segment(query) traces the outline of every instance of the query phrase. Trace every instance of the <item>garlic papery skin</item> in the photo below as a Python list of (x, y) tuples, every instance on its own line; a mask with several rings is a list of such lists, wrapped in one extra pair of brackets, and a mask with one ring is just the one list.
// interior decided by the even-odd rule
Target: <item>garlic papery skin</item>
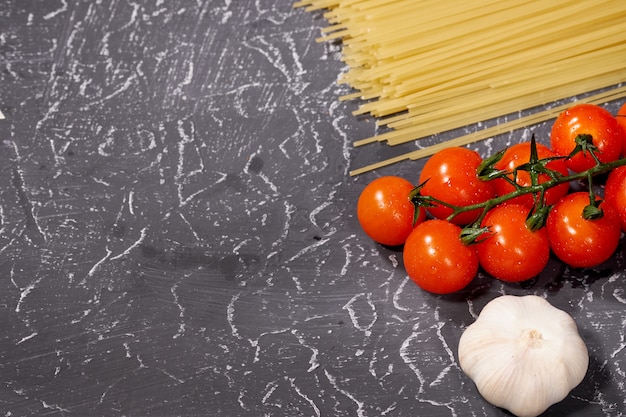
[(493, 300), (484, 307), (476, 321), (464, 331), (459, 341), (458, 356), (461, 369), (476, 385), (481, 395), (493, 405), (506, 409), (519, 417), (536, 417), (552, 405), (564, 399), (585, 377), (589, 362), (588, 350), (578, 331), (576, 324), (572, 317), (540, 297), (535, 295), (517, 296), (504, 295)]

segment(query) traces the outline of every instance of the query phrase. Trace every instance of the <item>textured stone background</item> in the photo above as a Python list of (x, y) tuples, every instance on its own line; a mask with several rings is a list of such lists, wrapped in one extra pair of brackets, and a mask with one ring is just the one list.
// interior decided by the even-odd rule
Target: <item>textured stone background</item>
[[(503, 285), (481, 274), (467, 290), (450, 297), (433, 296), (420, 291), (403, 273), (400, 252), (372, 244), (359, 229), (354, 212), (359, 191), (375, 176), (394, 173), (416, 181), (422, 162), (405, 163), (351, 179), (349, 170), (400, 152), (377, 144), (353, 150), (351, 142), (377, 133), (373, 120), (351, 116), (356, 103), (339, 103), (335, 98), (348, 90), (335, 82), (342, 69), (339, 45), (314, 42), (324, 24), (321, 14), (292, 9), (290, 1), (174, 0), (163, 1), (7, 0), (0, 2), (0, 109), (7, 119), (0, 121), (0, 415), (15, 416), (507, 416), (485, 402), (459, 368), (456, 356), (459, 335), (488, 301), (501, 294), (539, 294), (574, 316), (590, 349), (591, 365), (584, 382), (546, 416), (621, 416), (626, 406), (624, 249), (595, 271), (569, 270), (553, 259), (542, 276), (523, 285)], [(545, 124), (473, 146), (483, 154), (536, 134), (544, 141), (549, 127)], [(430, 140), (445, 140), (446, 133)]]

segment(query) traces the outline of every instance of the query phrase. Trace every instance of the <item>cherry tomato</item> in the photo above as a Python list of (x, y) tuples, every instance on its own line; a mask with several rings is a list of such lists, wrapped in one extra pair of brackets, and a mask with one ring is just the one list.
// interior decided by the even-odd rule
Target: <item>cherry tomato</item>
[[(420, 183), (426, 182), (421, 191), (421, 195), (434, 197), (441, 201), (461, 207), (483, 202), (496, 196), (495, 188), (491, 181), (483, 181), (477, 178), (477, 169), (483, 160), (477, 152), (462, 147), (451, 147), (442, 150), (431, 156), (425, 164), (420, 175)], [(451, 219), (452, 223), (460, 225), (471, 224), (480, 214), (481, 210), (472, 210), (458, 215)], [(453, 213), (453, 209), (440, 205), (428, 208), (429, 214), (438, 219), (446, 219)]]
[[(409, 194), (414, 187), (412, 183), (403, 178), (395, 176), (385, 176), (376, 179), (367, 185), (361, 193), (357, 203), (357, 217), (362, 228), (369, 237), (375, 241), (384, 245), (395, 246), (402, 245), (413, 228), (414, 206), (409, 198)], [(425, 209), (420, 208), (416, 224), (424, 220), (426, 215)]]
[(617, 113), (616, 115), (616, 119), (619, 125), (621, 126), (623, 134), (622, 151), (622, 156), (626, 158), (626, 103), (624, 103)]
[[(495, 164), (495, 168), (502, 170), (511, 171), (520, 166), (530, 161), (531, 142), (524, 142), (522, 143), (513, 145), (506, 150), (501, 160)], [(555, 204), (559, 199), (566, 195), (569, 189), (569, 183), (564, 183), (557, 186), (547, 189), (544, 195), (544, 203), (547, 205)], [(515, 187), (508, 181), (502, 178), (498, 178), (493, 180), (498, 195), (504, 195), (516, 190)], [(557, 172), (564, 176), (568, 176), (568, 169), (564, 161), (559, 159), (550, 162), (545, 166), (549, 169)], [(548, 147), (540, 143), (536, 143), (538, 159), (543, 159), (557, 156)], [(526, 171), (517, 171), (516, 183), (521, 186), (531, 186), (532, 184), (530, 173)], [(528, 194), (509, 200), (509, 203), (522, 204), (528, 207), (534, 206), (534, 198), (532, 194)], [(538, 183), (543, 183), (551, 179), (547, 174), (538, 174)], [(513, 173), (508, 177), (513, 179)]]
[[(591, 135), (593, 144), (597, 148), (596, 155), (600, 161), (604, 163), (617, 160), (621, 154), (624, 140), (622, 130), (614, 116), (605, 109), (599, 106), (591, 104), (578, 104), (563, 112), (558, 116), (552, 127), (550, 139), (551, 147), (556, 154), (563, 156), (569, 155), (576, 147), (575, 138), (581, 134)], [(585, 154), (579, 153), (565, 162), (568, 168), (575, 172), (580, 172), (595, 166), (595, 161), (587, 151)]]
[(460, 239), (461, 227), (445, 220), (433, 219), (424, 222), (415, 227), (407, 239), (404, 247), (403, 258), (405, 270), (411, 279), (420, 287), (426, 291), (437, 294), (449, 294), (460, 290), (467, 286), (474, 278), (478, 270), (478, 259), (475, 247), (465, 245)]
[(616, 249), (619, 243), (621, 232), (619, 219), (611, 205), (603, 202), (600, 206), (605, 213), (600, 219), (588, 220), (583, 217), (583, 210), (589, 203), (589, 194), (585, 192), (575, 192), (563, 198), (552, 209), (548, 217), (546, 225), (552, 251), (557, 257), (570, 266), (582, 268), (596, 266), (609, 259)]
[(621, 224), (621, 229), (626, 232), (626, 166), (622, 166), (611, 171), (607, 179), (605, 186), (604, 198), (607, 203), (611, 204), (619, 216)]
[(548, 262), (550, 254), (550, 249), (547, 230), (543, 228), (533, 231), (527, 227), (526, 220), (530, 209), (524, 205), (507, 203), (490, 210), (482, 221), (481, 226), (490, 226), (490, 234), (477, 245), (479, 262), (485, 271), (497, 279), (510, 282), (518, 282), (527, 280), (536, 276), (544, 269)]

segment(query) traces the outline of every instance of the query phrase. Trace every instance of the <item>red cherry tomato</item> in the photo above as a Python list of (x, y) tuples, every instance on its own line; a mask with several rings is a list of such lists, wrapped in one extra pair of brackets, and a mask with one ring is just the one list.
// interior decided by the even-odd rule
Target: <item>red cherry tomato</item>
[[(510, 147), (506, 150), (501, 160), (495, 164), (495, 168), (508, 171), (512, 171), (516, 168), (530, 161), (531, 142), (524, 142)], [(546, 190), (544, 201), (546, 205), (550, 205), (554, 204), (561, 198), (566, 195), (569, 189), (569, 183), (564, 183)], [(492, 180), (498, 195), (505, 195), (515, 190), (515, 187), (507, 180), (500, 178)], [(554, 160), (545, 165), (549, 169), (557, 172), (564, 176), (568, 176), (568, 168), (563, 160)], [(532, 194), (528, 194), (509, 200), (509, 203), (521, 204), (530, 207), (534, 206), (534, 198)], [(531, 177), (528, 171), (518, 171), (516, 178), (517, 184), (524, 187), (532, 185)], [(546, 146), (537, 142), (537, 154), (539, 159), (543, 159), (557, 156)], [(547, 174), (538, 174), (538, 183), (543, 183), (551, 179)], [(509, 178), (513, 179), (512, 173)]]
[(481, 226), (489, 226), (491, 234), (477, 244), (479, 263), (487, 273), (500, 280), (511, 282), (518, 282), (527, 280), (536, 276), (544, 269), (548, 262), (550, 254), (550, 249), (547, 230), (543, 228), (533, 231), (527, 227), (526, 220), (530, 209), (525, 205), (505, 203), (490, 210), (482, 221)]
[[(409, 198), (409, 194), (414, 187), (408, 180), (395, 176), (385, 176), (376, 179), (367, 185), (361, 193), (357, 203), (357, 215), (360, 225), (368, 236), (375, 241), (384, 245), (395, 246), (403, 244), (413, 228), (414, 206)], [(426, 215), (425, 210), (420, 208), (416, 224), (424, 220)]]
[(596, 266), (609, 259), (616, 249), (619, 243), (621, 233), (619, 219), (610, 204), (601, 203), (600, 207), (604, 212), (604, 217), (592, 220), (588, 220), (583, 217), (583, 210), (589, 203), (589, 194), (585, 192), (577, 192), (568, 195), (553, 207), (548, 217), (546, 226), (552, 251), (557, 257), (570, 266), (582, 268)]
[[(600, 161), (604, 163), (617, 160), (621, 154), (624, 140), (622, 130), (614, 116), (605, 109), (599, 106), (591, 104), (579, 104), (570, 108), (559, 115), (552, 127), (550, 141), (551, 147), (556, 154), (563, 156), (569, 155), (576, 147), (575, 138), (581, 134), (591, 135), (593, 144), (597, 147), (596, 155)], [(580, 172), (595, 166), (595, 161), (587, 151), (586, 154), (579, 153), (566, 161), (568, 168), (575, 172)]]
[[(420, 193), (425, 196), (431, 196), (449, 204), (461, 207), (483, 202), (496, 196), (495, 188), (491, 181), (483, 181), (477, 178), (477, 169), (483, 160), (477, 152), (465, 148), (451, 147), (442, 150), (431, 156), (425, 164), (420, 175), (420, 184), (427, 180)], [(473, 210), (456, 215), (450, 222), (460, 225), (471, 224), (480, 214), (481, 210)], [(446, 219), (453, 213), (452, 209), (441, 205), (428, 208), (429, 214), (438, 219)]]
[(611, 171), (607, 179), (605, 186), (604, 198), (607, 203), (613, 206), (620, 219), (622, 231), (626, 231), (626, 166), (622, 166)]
[(407, 239), (404, 247), (403, 258), (405, 270), (411, 279), (420, 287), (426, 291), (437, 294), (449, 294), (460, 290), (467, 286), (474, 278), (478, 269), (478, 258), (474, 247), (463, 244), (459, 237), (461, 231), (460, 227), (445, 220), (434, 219), (423, 222), (414, 229)]
[(623, 134), (622, 151), (622, 156), (626, 158), (626, 103), (624, 103), (617, 113), (616, 115), (616, 119), (618, 123), (622, 129)]

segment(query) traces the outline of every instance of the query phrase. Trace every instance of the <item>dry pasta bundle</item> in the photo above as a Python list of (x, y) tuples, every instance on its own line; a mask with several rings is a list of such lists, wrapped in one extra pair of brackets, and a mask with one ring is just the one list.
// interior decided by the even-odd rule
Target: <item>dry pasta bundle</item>
[[(359, 99), (363, 101), (355, 114), (369, 114), (378, 119), (378, 124), (389, 128), (388, 132), (355, 142), (355, 146), (380, 141), (395, 145), (585, 93), (617, 85), (626, 81), (626, 4), (621, 0), (475, 0), (452, 0), (444, 2), (431, 0), (302, 0), (293, 5), (310, 11), (323, 9), (328, 24), (318, 42), (341, 39), (343, 59), (348, 68), (340, 80), (353, 88), (356, 92), (339, 98), (343, 100)], [(525, 123), (547, 120), (555, 115), (549, 110), (519, 121)], [(493, 130), (458, 139), (463, 143), (483, 139), (495, 134)], [(608, 100), (626, 96), (626, 91), (616, 90), (607, 96), (593, 97), (588, 100)], [(494, 129), (512, 129), (513, 125)]]

